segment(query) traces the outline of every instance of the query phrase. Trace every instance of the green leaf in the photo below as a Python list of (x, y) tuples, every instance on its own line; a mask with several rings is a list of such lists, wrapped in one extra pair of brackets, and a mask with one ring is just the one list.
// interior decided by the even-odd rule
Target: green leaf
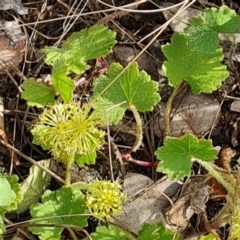
[(168, 44), (162, 47), (162, 50), (167, 58), (162, 67), (165, 74), (168, 78), (169, 82), (176, 88), (184, 79), (190, 85), (193, 93), (198, 94), (202, 92), (210, 93), (216, 89), (221, 86), (221, 82), (227, 78), (229, 74), (227, 70), (225, 65), (221, 64), (223, 57), (222, 49), (220, 47), (214, 52), (210, 54), (199, 54), (190, 50), (187, 44), (187, 39), (185, 35), (177, 33), (174, 33), (171, 40), (171, 44)]
[(4, 207), (12, 204), (14, 201), (16, 197), (16, 193), (13, 191), (9, 182), (5, 177), (0, 176), (0, 187), (1, 191), (0, 198), (0, 207)]
[(174, 179), (174, 178), (181, 179), (186, 176), (190, 176), (191, 164), (191, 159), (194, 158), (199, 159), (205, 161), (213, 161), (217, 156), (218, 151), (212, 148), (212, 144), (210, 140), (199, 140), (195, 137), (190, 134), (182, 137), (183, 138), (166, 137), (164, 141), (164, 146), (159, 148), (155, 151), (155, 155), (160, 161), (157, 168), (157, 172), (162, 172), (168, 175), (169, 178)]
[(232, 33), (236, 33), (237, 30), (240, 25), (240, 19), (239, 17), (234, 10), (232, 10), (225, 5), (224, 5), (218, 9), (214, 8), (209, 9), (205, 10), (203, 14), (203, 18), (205, 21), (205, 23), (213, 28), (215, 28), (218, 33), (225, 33), (227, 34)]
[[(49, 174), (48, 174), (36, 165), (32, 165), (30, 169), (30, 172), (28, 177), (22, 182), (21, 187), (21, 192), (23, 195), (23, 200), (18, 204), (16, 213), (19, 214), (23, 212), (29, 208), (31, 204), (35, 203), (40, 199), (48, 184), (51, 178)], [(46, 168), (50, 167), (51, 160), (50, 159), (48, 160), (44, 160), (37, 162)]]
[(58, 61), (60, 59), (65, 59), (65, 54), (67, 57), (68, 51), (68, 49), (60, 48), (53, 46), (45, 46), (41, 51), (46, 54), (45, 63), (49, 65), (54, 65), (55, 61)]
[(46, 86), (44, 83), (39, 83), (32, 79), (28, 79), (23, 82), (22, 87), (24, 90), (22, 94), (22, 98), (28, 101), (28, 105), (32, 106), (41, 107), (52, 104), (54, 103), (54, 99), (55, 93), (54, 89), (51, 87)]
[(177, 239), (173, 236), (177, 234), (176, 233), (170, 230), (165, 228), (161, 222), (156, 224), (151, 224), (145, 223), (142, 228), (139, 232), (139, 237), (138, 235), (137, 240), (147, 240), (145, 239), (152, 240), (157, 240), (161, 239), (168, 240)]
[(79, 32), (73, 33), (62, 45), (61, 49), (54, 47), (46, 47), (42, 50), (47, 54), (45, 62), (50, 65), (54, 66), (56, 62), (60, 59), (65, 60), (67, 68), (67, 73), (72, 72), (79, 74), (83, 73), (84, 71), (88, 69), (86, 62), (88, 60), (106, 56), (108, 54), (111, 52), (111, 47), (117, 42), (115, 41), (116, 33), (110, 30), (103, 25), (94, 25), (88, 29), (84, 29)]
[(101, 114), (105, 121), (111, 122), (115, 124), (117, 124), (122, 117), (123, 117), (125, 112), (127, 108), (127, 104), (124, 102), (117, 104), (111, 101), (106, 98), (98, 97), (96, 97), (96, 101), (94, 105), (93, 103), (93, 107)]
[(235, 12), (235, 11), (230, 9), (226, 6), (222, 6), (219, 10), (215, 8), (208, 9), (204, 11), (203, 15), (197, 18), (193, 19), (190, 26), (186, 28), (186, 32), (188, 36), (188, 40), (189, 46), (193, 51), (200, 53), (210, 53), (216, 51), (219, 43), (218, 33), (228, 33), (226, 34), (236, 33), (237, 29), (240, 24), (240, 19)]
[[(137, 63), (133, 63), (115, 82), (114, 79), (119, 75), (123, 68), (119, 63), (113, 63), (110, 67), (107, 75), (102, 75), (95, 79), (94, 84), (94, 94), (96, 101), (94, 108), (101, 112), (103, 116), (106, 116), (106, 110), (108, 110), (108, 118), (111, 123), (117, 124), (129, 106), (134, 105), (139, 111), (143, 112), (152, 110), (154, 105), (155, 105), (160, 101), (160, 97), (157, 92), (158, 88), (158, 84), (151, 80), (150, 76), (144, 71), (139, 72), (138, 68)], [(120, 108), (115, 110), (114, 108)]]
[(69, 102), (72, 98), (75, 87), (73, 80), (70, 78), (66, 76), (67, 72), (67, 67), (65, 63), (60, 58), (54, 65), (54, 67), (52, 73), (52, 79), (55, 90), (59, 93), (64, 101), (65, 102)]
[(6, 175), (0, 174), (0, 187), (1, 191), (0, 198), (0, 234), (3, 234), (5, 231), (5, 226), (3, 220), (5, 213), (8, 212), (15, 210), (17, 208), (17, 204), (22, 200), (22, 196), (20, 186), (20, 184), (18, 184), (18, 179), (17, 175), (8, 176)]
[[(55, 226), (46, 226), (49, 224), (66, 224), (78, 226), (83, 227), (87, 226), (87, 216), (71, 216), (71, 214), (84, 214), (86, 209), (83, 194), (78, 190), (73, 190), (70, 188), (62, 187), (61, 189), (54, 192), (47, 190), (42, 197), (42, 203), (37, 203), (31, 206), (30, 212), (32, 217), (33, 222), (30, 224), (43, 224), (47, 227), (29, 227), (29, 229), (33, 234), (40, 235), (40, 239), (45, 240), (49, 239), (54, 240), (59, 240), (64, 227)], [(45, 218), (47, 219), (38, 220), (38, 218)], [(60, 215), (69, 215), (64, 217)], [(48, 217), (55, 217), (53, 218), (46, 218)]]
[(118, 228), (113, 225), (109, 225), (109, 227), (103, 226), (99, 226), (96, 228), (96, 232), (92, 233), (91, 232), (91, 236), (93, 240), (125, 240), (127, 239), (124, 232), (122, 231)]
[(75, 162), (79, 165), (77, 166), (82, 167), (86, 164), (91, 165), (91, 164), (95, 164), (96, 156), (96, 151), (92, 152), (91, 152), (87, 154), (81, 154), (83, 155), (77, 154), (75, 156)]
[(116, 36), (116, 32), (112, 31), (103, 25), (101, 24), (99, 25), (95, 25), (91, 27), (88, 29), (84, 29), (79, 32), (76, 32), (71, 35), (63, 44), (63, 48), (69, 49), (72, 51), (70, 52), (76, 51), (75, 57), (79, 57), (80, 56), (87, 60), (93, 59), (105, 56), (111, 52), (111, 48), (116, 42), (115, 38)]
[(216, 237), (211, 233), (209, 234), (208, 234), (204, 236), (201, 237), (200, 240), (216, 240)]
[(20, 184), (18, 184), (18, 177), (17, 175), (13, 175), (9, 176), (0, 174), (0, 187), (1, 191), (0, 200), (0, 208), (4, 207), (3, 208), (8, 212), (16, 209), (17, 208), (17, 204), (22, 200), (22, 196), (20, 186)]
[(191, 26), (187, 29), (188, 40), (188, 44), (189, 48), (193, 51), (195, 51), (199, 54), (209, 54), (215, 52), (219, 45), (219, 42), (218, 35), (217, 31), (203, 24), (200, 25), (194, 26), (195, 27)]

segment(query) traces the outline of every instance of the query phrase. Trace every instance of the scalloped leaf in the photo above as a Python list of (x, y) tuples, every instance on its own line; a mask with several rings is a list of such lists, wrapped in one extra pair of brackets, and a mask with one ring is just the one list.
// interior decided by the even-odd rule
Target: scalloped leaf
[(4, 176), (3, 178), (0, 174), (0, 187), (1, 191), (0, 198), (0, 207), (5, 207), (12, 204), (14, 201), (16, 197), (16, 193), (13, 191), (9, 182)]
[[(64, 227), (55, 226), (47, 226), (48, 224), (60, 224), (73, 225), (81, 227), (87, 226), (87, 216), (79, 216), (85, 213), (86, 208), (83, 194), (78, 190), (74, 190), (70, 188), (63, 187), (58, 190), (53, 192), (49, 190), (45, 191), (44, 195), (42, 197), (42, 203), (36, 203), (31, 206), (30, 211), (32, 218), (33, 222), (30, 224), (42, 224), (46, 226), (38, 227), (29, 227), (29, 229), (33, 234), (40, 235), (40, 239), (44, 239), (59, 240)], [(81, 214), (78, 216), (71, 216), (71, 214)], [(46, 218), (46, 219), (37, 220), (39, 218)], [(63, 217), (60, 215), (70, 215)], [(53, 218), (47, 218), (48, 217), (55, 217)]]
[(94, 96), (96, 101), (93, 107), (99, 111), (104, 116), (106, 116), (106, 110), (108, 113), (108, 118), (109, 122), (116, 124), (119, 122), (127, 108), (133, 105), (141, 112), (152, 111), (154, 106), (160, 101), (160, 97), (158, 93), (158, 83), (151, 80), (150, 76), (144, 71), (139, 71), (137, 63), (133, 63), (118, 79), (114, 81), (115, 77), (116, 78), (124, 68), (118, 63), (112, 63), (110, 67), (107, 75), (102, 75), (94, 80)]
[[(8, 176), (0, 174), (0, 179), (4, 179), (8, 181), (8, 184), (4, 184), (4, 188), (3, 186), (0, 187), (1, 191), (1, 195), (10, 195), (13, 197), (14, 194), (14, 197), (7, 205), (1, 205), (2, 208), (4, 206), (4, 209), (8, 212), (15, 210), (17, 208), (17, 204), (22, 201), (23, 196), (22, 195), (20, 185), (18, 182), (18, 177), (19, 176), (15, 175)], [(10, 188), (9, 190), (9, 186), (10, 184)], [(13, 191), (14, 193), (13, 195), (12, 193)]]
[(139, 232), (139, 237), (138, 235), (137, 240), (147, 240), (145, 239), (152, 240), (157, 240), (162, 239), (167, 240), (178, 239), (173, 237), (177, 234), (176, 233), (164, 227), (163, 223), (159, 222), (161, 223), (154, 224), (150, 224), (146, 223), (145, 222), (142, 228)]
[(22, 200), (22, 196), (20, 186), (20, 184), (18, 184), (18, 176), (16, 175), (7, 176), (0, 173), (0, 187), (1, 191), (0, 198), (0, 234), (2, 234), (6, 231), (5, 226), (3, 220), (5, 213), (8, 212), (15, 210), (17, 208), (17, 204)]
[[(19, 214), (25, 211), (29, 208), (31, 204), (35, 203), (40, 199), (48, 184), (51, 178), (51, 176), (36, 165), (32, 165), (28, 176), (21, 184), (21, 192), (23, 195), (23, 200), (18, 204), (16, 213)], [(42, 160), (38, 162), (40, 164), (46, 168), (50, 168), (50, 166), (51, 160), (49, 159), (47, 160)]]
[(219, 43), (218, 33), (224, 33), (228, 34), (235, 33), (240, 25), (240, 19), (237, 15), (235, 11), (230, 9), (226, 6), (223, 5), (220, 9), (213, 8), (205, 10), (202, 16), (199, 17), (192, 20), (191, 25), (185, 30), (189, 38), (188, 40), (189, 46), (192, 50), (201, 53), (210, 53), (216, 51)]
[(175, 179), (173, 178), (181, 179), (184, 177), (189, 176), (192, 164), (191, 163), (191, 159), (194, 158), (209, 162), (215, 160), (217, 156), (218, 151), (214, 149), (210, 140), (199, 140), (195, 137), (190, 134), (182, 137), (183, 138), (166, 137), (164, 140), (164, 146), (160, 147), (155, 151), (155, 155), (160, 161), (156, 171), (166, 173), (170, 179)]
[[(106, 121), (106, 117), (108, 116), (108, 121), (113, 123), (116, 124), (118, 123), (120, 119), (122, 119), (123, 116), (127, 108), (127, 104), (125, 102), (119, 103), (121, 104), (116, 104), (113, 102), (105, 98), (99, 97), (98, 97), (96, 101), (96, 104), (93, 104), (93, 107), (96, 108), (96, 111), (100, 112), (100, 113), (105, 121)], [(111, 112), (111, 114), (108, 113)]]
[(106, 56), (108, 54), (111, 52), (111, 49), (116, 42), (115, 38), (116, 36), (116, 32), (110, 30), (102, 24), (100, 25), (94, 25), (88, 29), (84, 29), (79, 32), (73, 33), (63, 44), (61, 48), (53, 47), (46, 47), (42, 50), (47, 54), (46, 57), (45, 62), (50, 65), (54, 66), (56, 62), (60, 59), (64, 60), (66, 63), (67, 69), (66, 75), (71, 72), (78, 74), (82, 73), (88, 69), (86, 62), (88, 60)]
[(56, 61), (60, 59), (65, 59), (68, 54), (69, 49), (54, 47), (56, 46), (45, 46), (41, 51), (46, 54), (45, 63), (49, 65), (51, 65), (53, 66), (55, 62)]
[(44, 83), (39, 83), (37, 82), (33, 79), (28, 79), (23, 82), (22, 87), (24, 90), (21, 96), (22, 96), (22, 98), (28, 101), (28, 105), (32, 106), (41, 107), (54, 103), (55, 92), (53, 88), (51, 87), (46, 86)]
[(175, 87), (176, 87), (184, 80), (189, 84), (193, 93), (198, 94), (202, 92), (208, 93), (212, 92), (220, 87), (222, 82), (227, 78), (229, 74), (225, 66), (220, 62), (223, 60), (223, 56), (222, 49), (218, 48), (215, 52), (208, 54), (199, 54), (191, 50), (190, 49), (187, 44), (187, 38), (184, 34), (174, 33), (171, 39), (171, 44), (163, 45), (162, 50), (167, 58), (167, 61), (164, 61), (162, 68), (170, 83)]
[(53, 84), (55, 91), (59, 93), (64, 101), (64, 102), (68, 102), (72, 99), (73, 95), (73, 90), (74, 92), (75, 87), (74, 83), (72, 79), (66, 76), (67, 68), (68, 68), (65, 63), (65, 62), (60, 59), (59, 60), (55, 62), (54, 67), (52, 73), (52, 78)]
[(208, 54), (214, 52), (215, 52), (219, 45), (219, 40), (217, 30), (213, 29), (207, 25), (202, 24), (204, 23), (199, 23), (199, 25), (194, 26), (190, 26), (186, 31), (188, 38), (188, 45), (191, 50), (196, 52), (199, 54)]
[(116, 32), (113, 31), (104, 26), (105, 25), (99, 24), (101, 25), (95, 25), (91, 27), (88, 29), (84, 29), (79, 32), (76, 32), (72, 34), (71, 35), (63, 44), (63, 48), (70, 49), (72, 50), (70, 51), (76, 51), (76, 56), (81, 56), (86, 60), (88, 60), (106, 56), (107, 55), (111, 52), (111, 47), (113, 47), (116, 42), (115, 37), (116, 39)]
[(109, 225), (109, 227), (103, 226), (99, 226), (96, 228), (96, 232), (91, 233), (91, 236), (93, 240), (117, 240), (115, 239), (122, 240), (126, 240), (126, 236), (124, 232), (122, 231), (117, 227), (113, 225)]

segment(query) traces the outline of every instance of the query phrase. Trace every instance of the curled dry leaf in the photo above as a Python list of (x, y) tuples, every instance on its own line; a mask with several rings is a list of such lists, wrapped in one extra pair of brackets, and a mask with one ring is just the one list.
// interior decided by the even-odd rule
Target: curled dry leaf
[(177, 230), (182, 231), (188, 227), (191, 217), (195, 214), (199, 214), (205, 211), (204, 206), (208, 199), (210, 192), (211, 188), (204, 182), (206, 176), (191, 176), (186, 182), (182, 189), (180, 196), (176, 202), (165, 212), (165, 219), (167, 223), (171, 228), (175, 228)]
[[(230, 163), (231, 159), (236, 155), (236, 151), (230, 148), (224, 148), (226, 149), (222, 149), (219, 153), (218, 159), (214, 162), (216, 166), (224, 170), (226, 170), (229, 172), (231, 172), (231, 168)], [(227, 192), (227, 191), (216, 179), (212, 177), (206, 183), (212, 188), (211, 197), (217, 199), (226, 198)]]

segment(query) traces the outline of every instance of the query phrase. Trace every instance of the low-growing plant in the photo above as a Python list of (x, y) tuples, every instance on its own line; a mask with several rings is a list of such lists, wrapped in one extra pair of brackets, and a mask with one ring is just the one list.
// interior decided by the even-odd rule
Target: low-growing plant
[(190, 24), (185, 30), (185, 34), (174, 33), (171, 39), (171, 43), (162, 46), (162, 50), (167, 59), (163, 64), (162, 68), (170, 83), (174, 88), (174, 89), (167, 103), (165, 115), (165, 122), (166, 128), (165, 135), (171, 135), (169, 120), (172, 102), (182, 84), (186, 82), (190, 85), (191, 89), (194, 94), (198, 94), (202, 92), (207, 93), (211, 93), (219, 88), (221, 84), (229, 75), (227, 68), (222, 62), (224, 57), (222, 47), (219, 45), (218, 34), (223, 33), (231, 34), (236, 32), (240, 24), (239, 18), (234, 11), (223, 5), (218, 11), (216, 8), (206, 9), (201, 17), (194, 18)]
[[(57, 161), (66, 163), (66, 185), (55, 191), (45, 190), (42, 186), (40, 191), (44, 191), (40, 203), (36, 201), (40, 200), (34, 196), (34, 200), (28, 198), (32, 219), (29, 230), (43, 239), (60, 239), (64, 227), (69, 231), (73, 239), (77, 239), (73, 229), (81, 231), (87, 224), (87, 218), (92, 215), (104, 222), (112, 215), (118, 214), (122, 207), (122, 203), (126, 196), (121, 192), (120, 183), (96, 180), (90, 183), (77, 183), (71, 184), (71, 168), (74, 161), (81, 167), (87, 164), (94, 164), (97, 152), (104, 143), (105, 132), (99, 129), (99, 125), (111, 123), (117, 124), (122, 118), (126, 110), (132, 111), (136, 121), (136, 141), (129, 152), (138, 150), (142, 140), (142, 124), (139, 112), (152, 111), (154, 106), (160, 101), (157, 83), (152, 81), (147, 73), (138, 69), (137, 62), (125, 69), (118, 63), (112, 63), (106, 74), (95, 77), (93, 84), (93, 96), (91, 102), (82, 106), (77, 102), (73, 101), (73, 93), (83, 74), (89, 69), (88, 60), (100, 58), (110, 53), (115, 42), (116, 33), (101, 25), (97, 25), (73, 34), (59, 47), (45, 47), (43, 50), (46, 55), (45, 62), (52, 67), (52, 84), (39, 83), (32, 79), (24, 80), (22, 97), (27, 100), (29, 105), (44, 108), (37, 123), (32, 127), (33, 143), (41, 145), (44, 150), (48, 150)], [(173, 99), (183, 82), (187, 82), (195, 95), (204, 92), (210, 93), (218, 88), (228, 75), (226, 66), (222, 64), (223, 56), (222, 50), (218, 42), (218, 33), (235, 33), (239, 24), (239, 19), (234, 12), (224, 6), (218, 10), (214, 8), (207, 9), (201, 17), (193, 19), (192, 23), (186, 29), (185, 34), (174, 33), (170, 43), (161, 48), (167, 59), (162, 66), (163, 70), (174, 90), (168, 101), (165, 118), (166, 130), (166, 136), (170, 135), (170, 129), (169, 118)], [(192, 135), (187, 135), (180, 138), (165, 137), (163, 146), (156, 150), (155, 155), (160, 161), (157, 171), (167, 174), (171, 178), (181, 179), (190, 175), (192, 162), (196, 161), (206, 168), (228, 191), (230, 196), (234, 196), (234, 188), (211, 164), (217, 156), (217, 151), (213, 148), (211, 141), (198, 139)], [(115, 226), (98, 226), (96, 232), (91, 234), (92, 239), (155, 239), (178, 239), (178, 234), (164, 228), (161, 222), (155, 225), (145, 224), (137, 237)], [(1, 188), (6, 189), (10, 194), (0, 197), (0, 204), (1, 212), (0, 224), (1, 234), (5, 231), (3, 219), (5, 213), (16, 209), (20, 213), (25, 210), (23, 206), (17, 207), (22, 198), (16, 176), (7, 177), (2, 175), (0, 179)], [(236, 227), (240, 223), (235, 216), (231, 230), (231, 239), (237, 239)], [(204, 36), (196, 39), (196, 35)], [(237, 217), (239, 208), (235, 212)], [(46, 184), (50, 179), (45, 179)], [(209, 45), (208, 39), (212, 41)]]

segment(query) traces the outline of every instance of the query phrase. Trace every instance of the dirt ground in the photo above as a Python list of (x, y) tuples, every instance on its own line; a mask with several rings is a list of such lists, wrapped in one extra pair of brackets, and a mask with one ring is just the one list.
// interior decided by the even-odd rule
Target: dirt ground
[[(0, 144), (0, 164), (1, 172), (17, 174), (22, 182), (28, 175), (31, 164), (25, 156), (29, 156), (36, 161), (49, 158), (49, 153), (32, 143), (32, 137), (29, 130), (42, 110), (37, 108), (28, 106), (25, 100), (21, 99), (20, 86), (26, 78), (45, 79), (52, 69), (44, 63), (44, 55), (40, 50), (46, 46), (60, 46), (71, 33), (101, 23), (117, 32), (117, 45), (113, 48), (113, 53), (104, 60), (109, 64), (115, 60), (125, 66), (150, 43), (137, 60), (140, 68), (144, 70), (151, 76), (152, 80), (159, 82), (159, 92), (164, 104), (173, 90), (167, 83), (167, 79), (163, 75), (161, 69), (164, 57), (160, 50), (162, 45), (168, 42), (174, 31), (170, 25), (152, 42), (151, 41), (158, 33), (157, 29), (167, 21), (162, 12), (153, 12), (162, 2), (155, 0), (155, 5), (149, 1), (129, 8), (136, 12), (130, 12), (119, 10), (110, 10), (109, 6), (102, 4), (98, 0), (86, 1), (62, 0), (39, 0), (34, 1), (22, 0), (22, 4), (16, 0), (5, 0), (0, 6), (12, 2), (14, 9), (0, 10), (1, 21), (0, 58), (4, 57), (5, 61), (12, 62), (12, 67), (0, 67), (0, 91), (3, 103), (4, 126), (1, 130), (1, 136), (6, 142), (25, 155), (16, 154)], [(229, 64), (227, 56), (224, 60), (231, 74), (218, 90), (207, 97), (212, 112), (215, 108), (214, 118), (206, 121), (212, 121), (211, 126), (203, 133), (197, 135), (206, 139), (212, 139), (213, 145), (221, 147), (221, 152), (217, 161), (219, 167), (229, 171), (238, 167), (240, 136), (240, 119), (238, 105), (236, 101), (240, 96), (240, 49), (237, 45), (236, 54), (233, 64)], [(145, 113), (141, 115), (144, 122), (144, 134), (143, 143), (140, 149), (132, 155), (133, 159), (151, 163), (156, 161), (154, 153), (158, 147), (162, 145), (164, 137), (161, 133), (162, 129), (158, 125), (161, 106), (157, 106), (152, 113)], [(194, 233), (198, 232), (202, 234), (206, 233), (206, 221), (211, 222), (221, 210), (225, 203), (227, 194), (226, 190), (215, 182), (208, 183), (212, 188), (209, 200), (204, 204), (207, 220), (203, 221), (200, 215), (195, 213), (189, 220), (191, 226), (183, 229), (185, 239), (193, 239)], [(117, 126), (112, 126), (111, 135), (120, 153), (125, 154), (134, 141), (135, 124), (131, 114), (127, 112), (122, 122)], [(142, 174), (151, 178), (154, 182), (164, 177), (161, 173), (156, 173), (155, 168), (133, 163), (124, 163), (124, 173), (133, 172)], [(202, 10), (208, 7), (220, 7), (223, 3), (240, 14), (240, 1), (225, 0), (227, 1), (201, 0), (194, 2), (191, 7)], [(17, 20), (21, 30), (19, 37), (14, 43), (14, 47), (2, 36), (6, 35), (4, 21), (14, 21)], [(105, 163), (104, 155), (99, 152), (96, 166), (90, 167), (104, 179), (110, 179), (109, 172), (109, 165)], [(38, 239), (27, 232), (26, 225), (22, 224), (20, 229), (28, 233), (18, 237), (19, 227), (13, 227), (8, 229), (4, 239)], [(91, 78), (87, 84), (79, 86), (76, 92), (79, 98), (84, 99), (91, 97)], [(29, 212), (28, 211), (18, 216), (13, 213), (6, 216), (9, 222), (20, 222), (29, 220)], [(228, 239), (229, 225), (219, 226), (215, 221), (216, 226), (215, 230), (221, 239)], [(101, 0), (106, 4), (118, 7), (135, 2), (120, 0), (112, 1), (108, 0)], [(180, 90), (176, 104), (176, 112), (184, 96), (188, 94), (190, 89), (186, 86)], [(201, 175), (206, 173), (197, 165), (193, 165), (192, 176)], [(49, 188), (53, 190), (59, 188), (60, 184), (56, 181), (52, 181)], [(93, 219), (88, 230), (93, 232), (97, 224)], [(117, 177), (119, 172), (117, 160), (113, 170)], [(198, 110), (195, 114), (196, 122), (200, 115)], [(184, 105), (180, 105), (179, 111), (184, 112)], [(228, 43), (222, 43), (228, 52)], [(67, 233), (63, 233), (64, 239), (69, 239)], [(57, 171), (56, 174), (63, 177), (61, 172)], [(95, 62), (90, 62), (91, 65), (93, 69)], [(171, 0), (175, 4), (180, 1)], [(184, 104), (188, 104), (190, 100), (186, 100)], [(27, 9), (27, 14), (21, 13)], [(9, 51), (3, 54), (3, 49)], [(181, 131), (175, 134), (181, 136)], [(142, 14), (143, 9), (148, 11)], [(175, 197), (179, 194), (176, 190)], [(64, 165), (59, 166), (64, 169)], [(81, 170), (77, 168), (77, 173)]]

